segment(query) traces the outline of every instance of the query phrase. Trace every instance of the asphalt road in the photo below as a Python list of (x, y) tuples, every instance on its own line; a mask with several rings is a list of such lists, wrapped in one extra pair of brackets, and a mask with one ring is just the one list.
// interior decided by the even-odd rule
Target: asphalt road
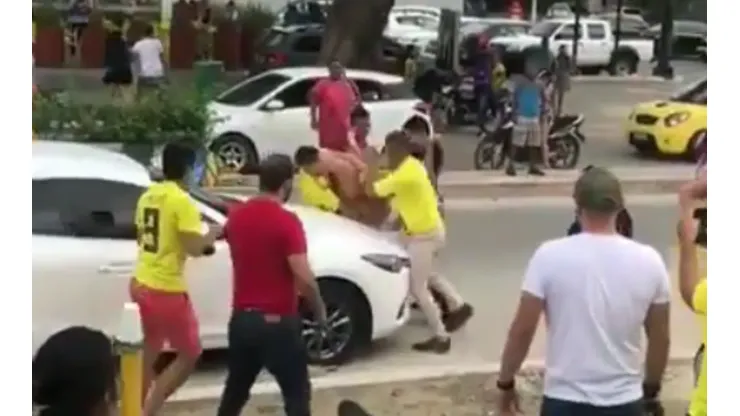
[[(540, 242), (563, 234), (573, 215), (572, 203), (566, 198), (531, 198), (524, 200), (503, 200), (500, 205), (451, 209), (448, 213), (448, 246), (443, 255), (444, 272), (476, 310), (476, 314), (467, 327), (453, 337), (453, 349), (448, 355), (438, 356), (416, 353), (410, 350), (410, 345), (428, 335), (423, 319), (415, 314), (409, 326), (390, 339), (377, 343), (367, 355), (350, 364), (334, 371), (348, 374), (386, 368), (397, 369), (407, 366), (437, 365), (459, 365), (497, 361), (500, 357), (509, 323), (518, 300), (522, 274), (529, 257)], [(675, 210), (673, 197), (635, 196), (629, 204), (634, 221), (637, 238), (656, 247), (664, 256), (670, 266), (677, 262), (673, 251)], [(700, 338), (695, 319), (674, 292), (672, 324), (672, 355), (685, 355), (694, 351)], [(198, 375), (188, 383), (190, 387), (220, 386), (223, 378), (222, 361), (218, 355), (206, 361)], [(544, 350), (544, 330), (540, 330), (529, 355), (529, 359), (542, 359)], [(314, 375), (326, 374), (327, 369), (315, 369)]]

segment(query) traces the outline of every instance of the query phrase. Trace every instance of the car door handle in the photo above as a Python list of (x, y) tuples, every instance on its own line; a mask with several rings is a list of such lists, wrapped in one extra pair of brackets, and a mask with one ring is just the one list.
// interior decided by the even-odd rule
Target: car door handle
[(98, 267), (98, 272), (102, 274), (133, 274), (134, 269), (134, 265), (130, 263), (113, 263), (105, 265)]

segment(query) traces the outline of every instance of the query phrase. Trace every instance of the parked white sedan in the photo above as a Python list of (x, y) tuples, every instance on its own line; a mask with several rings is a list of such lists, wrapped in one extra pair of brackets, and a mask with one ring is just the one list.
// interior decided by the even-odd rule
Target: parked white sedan
[[(309, 111), (309, 92), (317, 81), (327, 76), (326, 67), (292, 67), (271, 70), (247, 79), (224, 92), (209, 105), (217, 120), (213, 130), (213, 138), (208, 148), (218, 156), (222, 165), (247, 174), (266, 155), (273, 153), (293, 154), (299, 146), (317, 144), (317, 133), (311, 129)], [(412, 122), (417, 122), (426, 127), (428, 133), (432, 134), (432, 126), (421, 102), (413, 93), (401, 77), (373, 71), (347, 70), (347, 75), (358, 87), (362, 96), (363, 104), (370, 112), (373, 125), (370, 140), (371, 145), (380, 147), (387, 133), (399, 129)]]
[[(135, 206), (139, 196), (150, 183), (148, 172), (143, 166), (123, 154), (79, 144), (50, 142), (33, 142), (32, 217), (33, 305), (33, 346), (34, 352), (46, 338), (59, 329), (72, 325), (84, 325), (103, 330), (111, 334), (115, 331), (123, 305), (128, 299), (128, 284), (132, 276), (136, 254), (135, 233), (133, 222)], [(304, 335), (313, 363), (336, 364), (352, 358), (353, 353), (373, 340), (392, 335), (408, 320), (409, 312), (405, 299), (408, 291), (408, 261), (405, 251), (394, 241), (374, 230), (335, 215), (304, 207), (291, 207), (302, 221), (307, 235), (310, 261), (327, 305), (332, 336), (319, 337), (309, 320), (304, 320)], [(231, 288), (231, 268), (228, 247), (224, 241), (217, 241), (215, 255), (189, 260), (186, 269), (190, 292), (200, 323), (200, 335), (205, 348), (215, 349), (227, 346), (226, 330), (230, 312)], [(204, 223), (224, 223), (227, 205), (234, 201), (196, 189), (191, 194), (201, 212)]]

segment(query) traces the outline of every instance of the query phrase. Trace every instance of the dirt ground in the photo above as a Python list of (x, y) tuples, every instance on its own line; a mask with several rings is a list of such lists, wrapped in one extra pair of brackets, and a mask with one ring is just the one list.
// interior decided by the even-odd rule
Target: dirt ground
[[(467, 376), (442, 378), (403, 383), (391, 383), (375, 385), (348, 387), (327, 390), (315, 391), (312, 403), (313, 414), (321, 416), (336, 416), (336, 407), (341, 399), (352, 399), (366, 407), (374, 416), (495, 416), (495, 391), (488, 387), (490, 375), (465, 375)], [(686, 368), (668, 370), (664, 387), (663, 402), (667, 416), (683, 416), (687, 405), (686, 401), (677, 398), (688, 397), (689, 386), (687, 386)], [(522, 374), (518, 381), (518, 388), (522, 396), (523, 415), (534, 416), (538, 414), (542, 384), (541, 373), (532, 373)], [(280, 398), (273, 396), (252, 397), (242, 416), (283, 416)], [(173, 404), (165, 411), (165, 416), (203, 416), (215, 414), (216, 401), (193, 404)]]

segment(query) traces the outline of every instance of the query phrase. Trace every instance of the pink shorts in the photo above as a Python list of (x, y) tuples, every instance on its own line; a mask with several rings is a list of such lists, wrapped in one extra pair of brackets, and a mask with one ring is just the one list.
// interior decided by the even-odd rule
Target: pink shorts
[(130, 286), (131, 299), (139, 306), (145, 343), (147, 347), (155, 351), (161, 351), (166, 344), (178, 353), (184, 354), (189, 357), (196, 358), (201, 354), (202, 350), (199, 337), (199, 325), (191, 302), (187, 293), (175, 293), (152, 289), (145, 286), (132, 279)]

